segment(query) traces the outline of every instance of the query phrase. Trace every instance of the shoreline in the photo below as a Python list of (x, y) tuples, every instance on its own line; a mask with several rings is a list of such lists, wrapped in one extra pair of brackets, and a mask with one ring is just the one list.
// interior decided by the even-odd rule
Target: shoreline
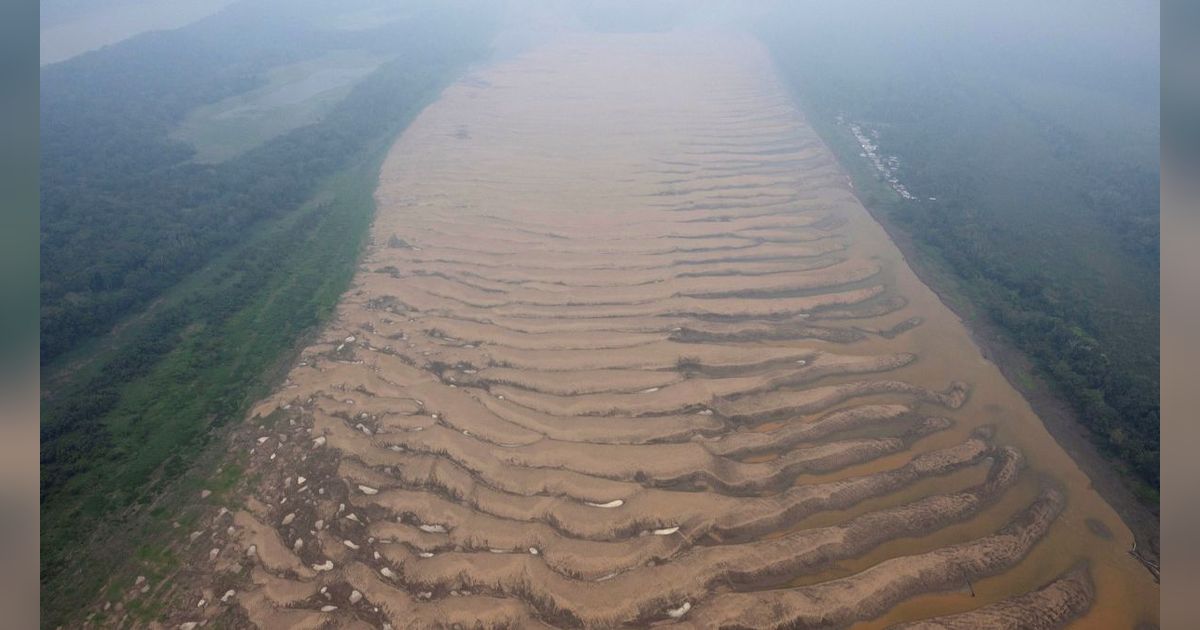
[[(1127, 551), (1159, 581), (1160, 521), (1158, 514), (1138, 499), (1118, 472), (1110, 465), (1091, 440), (1089, 433), (1074, 410), (1036, 373), (1032, 361), (1008, 340), (1005, 333), (983, 315), (972, 312), (974, 305), (964, 308), (950, 299), (948, 290), (939, 283), (933, 264), (918, 249), (911, 235), (897, 225), (883, 212), (866, 203), (858, 194), (858, 190), (851, 184), (851, 192), (892, 240), (914, 273), (963, 324), (984, 358), (996, 365), (1007, 381), (1030, 405), (1047, 430), (1059, 445), (1087, 476), (1096, 492), (1110, 505), (1133, 534), (1136, 547)], [(1021, 374), (1027, 375), (1031, 384), (1024, 383)], [(849, 182), (853, 180), (843, 167)]]

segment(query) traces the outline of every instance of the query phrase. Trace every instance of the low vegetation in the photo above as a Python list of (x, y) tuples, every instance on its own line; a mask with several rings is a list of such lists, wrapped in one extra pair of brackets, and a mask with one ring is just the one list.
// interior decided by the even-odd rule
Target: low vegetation
[[(212, 57), (244, 22), (209, 23), (169, 34), (149, 36), (49, 69), (43, 81), (43, 346), (45, 392), (42, 419), (42, 613), (47, 628), (66, 621), (96, 595), (111, 573), (155, 530), (169, 524), (159, 500), (166, 488), (198, 482), (191, 468), (199, 455), (220, 446), (222, 425), (236, 419), (280, 377), (277, 368), (305, 335), (327, 318), (349, 281), (370, 222), (379, 163), (392, 139), (464, 66), (483, 52), (481, 36), (458, 40), (448, 23), (425, 20), (420, 25), (393, 25), (357, 38), (361, 42), (401, 36), (407, 51), (363, 79), (319, 122), (290, 131), (224, 163), (203, 166), (189, 161), (190, 149), (167, 138), (172, 125), (197, 104), (248, 89), (260, 67), (243, 64), (249, 59), (278, 61), (300, 53), (294, 49), (272, 55), (248, 41)], [(140, 530), (137, 541), (116, 534)], [(314, 42), (300, 36), (297, 49)]]

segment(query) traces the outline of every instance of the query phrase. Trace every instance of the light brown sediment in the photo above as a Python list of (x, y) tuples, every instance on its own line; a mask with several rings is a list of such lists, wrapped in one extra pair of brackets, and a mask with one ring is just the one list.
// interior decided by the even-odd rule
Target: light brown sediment
[(806, 587), (754, 593), (730, 593), (717, 596), (697, 611), (696, 618), (699, 626), (729, 629), (790, 627), (795, 628), (831, 628), (842, 627), (854, 621), (874, 617), (896, 603), (917, 593), (950, 589), (1009, 568), (1024, 558), (1045, 535), (1064, 506), (1065, 497), (1057, 490), (1047, 490), (1030, 507), (993, 535), (914, 556), (893, 558), (855, 575)]
[(1079, 566), (1036, 591), (1014, 597), (967, 612), (897, 625), (894, 630), (972, 630), (978, 628), (992, 628), (998, 630), (1052, 630), (1063, 627), (1086, 612), (1091, 605), (1096, 593), (1087, 566)]
[[(679, 32), (637, 35), (568, 35), (472, 73), (419, 116), (396, 144), (382, 168), (370, 244), (332, 323), (301, 353), (282, 387), (255, 406), (236, 446), (247, 458), (247, 510), (203, 525), (218, 552), (198, 575), (237, 583), (243, 592), (222, 605), (261, 627), (381, 627), (606, 627), (663, 623), (721, 627), (878, 627), (922, 619), (956, 628), (979, 621), (1077, 618), (1081, 628), (1154, 620), (1155, 612), (1137, 603), (1158, 593), (1124, 552), (1128, 534), (947, 311), (913, 275), (849, 190), (833, 158), (779, 86), (759, 45), (739, 34)], [(1089, 562), (1096, 597), (1073, 575), (1045, 586), (1078, 562)], [(1104, 524), (1112, 540), (1089, 535), (1088, 518)], [(969, 579), (979, 598), (957, 595)]]

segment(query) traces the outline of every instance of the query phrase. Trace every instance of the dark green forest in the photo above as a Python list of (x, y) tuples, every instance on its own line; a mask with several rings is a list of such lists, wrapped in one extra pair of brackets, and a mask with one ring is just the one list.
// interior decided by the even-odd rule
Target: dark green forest
[[(333, 31), (296, 18), (281, 18), (252, 3), (183, 30), (153, 33), (43, 70), (41, 86), (42, 305), (41, 350), (43, 363), (50, 363), (85, 339), (110, 328), (121, 318), (237, 242), (255, 222), (287, 212), (311, 194), (318, 179), (329, 174), (394, 123), (383, 110), (397, 108), (397, 94), (422, 94), (445, 76), (445, 69), (469, 57), (467, 42), (478, 41), (473, 33), (454, 33), (450, 15), (423, 15), (398, 24), (362, 32)], [(364, 49), (398, 58), (318, 124), (296, 131), (227, 162), (214, 165), (191, 163), (192, 149), (167, 135), (191, 109), (258, 86), (268, 68), (309, 58), (337, 49)]]
[[(485, 53), (493, 24), (480, 11), (468, 16), (432, 5), (405, 18), (370, 30), (340, 31), (320, 27), (320, 6), (311, 7), (312, 19), (277, 19), (267, 3), (246, 3), (182, 30), (153, 33), (42, 70), (41, 214), (43, 405), (41, 429), (42, 565), (43, 625), (48, 628), (71, 619), (140, 541), (113, 544), (113, 532), (154, 523), (142, 510), (186, 478), (197, 455), (220, 445), (218, 427), (243, 415), (249, 403), (268, 392), (278, 366), (329, 314), (351, 277), (371, 218), (377, 169), (392, 140), (448, 82)], [(345, 48), (365, 49), (393, 58), (360, 82), (318, 122), (291, 131), (217, 165), (192, 163), (192, 148), (169, 139), (169, 132), (191, 109), (261, 85), (269, 68)]]
[[(1100, 446), (1125, 472), (1144, 501), (1156, 503), (1159, 480), (1158, 267), (1159, 203), (1157, 51), (1122, 40), (1122, 32), (1136, 32), (1140, 24), (1082, 24), (1088, 36), (1038, 32), (1039, 23), (1078, 23), (1078, 16), (1043, 16), (1031, 8), (1026, 22), (1005, 23), (996, 16), (967, 11), (980, 21), (957, 21), (955, 5), (934, 1), (908, 7), (844, 6), (812, 20), (781, 13), (760, 29), (780, 71), (811, 120), (853, 176), (863, 202), (908, 232), (927, 257), (951, 272), (962, 292), (1032, 359), (1039, 372), (1075, 410)], [(848, 128), (853, 123), (870, 132), (881, 153), (899, 159), (895, 175), (915, 198), (901, 198), (881, 179)]]

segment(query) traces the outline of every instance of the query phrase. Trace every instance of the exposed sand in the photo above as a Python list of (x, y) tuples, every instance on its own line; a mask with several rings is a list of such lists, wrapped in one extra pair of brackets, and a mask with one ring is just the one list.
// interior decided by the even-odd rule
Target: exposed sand
[[(451, 87), (402, 135), (383, 168), (371, 245), (333, 324), (301, 357), (284, 387), (257, 406), (247, 425), (257, 485), (245, 510), (206, 525), (219, 550), (211, 578), (253, 565), (239, 595), (171, 615), (181, 622), (227, 614), (262, 627), (451, 627), (603, 627), (665, 623), (704, 627), (878, 627), (930, 619), (928, 627), (1128, 628), (1157, 620), (1157, 586), (1127, 551), (1132, 536), (946, 308), (914, 276), (883, 232), (853, 197), (835, 162), (778, 83), (760, 46), (742, 35), (678, 34), (570, 36), (486, 68)], [(1088, 518), (1114, 533), (1109, 540), (1092, 533)]]

